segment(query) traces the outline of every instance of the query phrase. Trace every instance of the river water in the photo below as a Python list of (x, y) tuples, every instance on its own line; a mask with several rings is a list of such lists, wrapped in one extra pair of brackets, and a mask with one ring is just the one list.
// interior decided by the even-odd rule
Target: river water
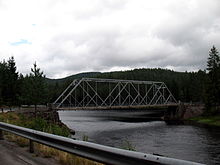
[(142, 119), (141, 122), (133, 122), (122, 119), (121, 121), (119, 117), (115, 120), (114, 116), (123, 116), (119, 113), (115, 111), (84, 111), (59, 111), (60, 118), (68, 127), (76, 131), (74, 138), (81, 140), (86, 136), (88, 137), (88, 141), (96, 143), (120, 148), (124, 148), (130, 144), (137, 151), (147, 153), (164, 155), (165, 156), (192, 161), (208, 164), (220, 164), (220, 130), (216, 128), (205, 128), (196, 126), (186, 125), (167, 125), (162, 121), (150, 121), (144, 122)]

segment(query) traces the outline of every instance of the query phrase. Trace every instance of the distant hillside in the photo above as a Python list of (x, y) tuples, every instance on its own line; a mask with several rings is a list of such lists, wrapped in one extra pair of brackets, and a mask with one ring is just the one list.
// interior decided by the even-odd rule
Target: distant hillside
[(141, 69), (137, 69), (125, 71), (106, 72), (104, 73), (96, 72), (92, 72), (82, 73), (66, 77), (67, 78), (59, 79), (48, 79), (49, 84), (53, 85), (57, 92), (53, 93), (55, 98), (70, 84), (70, 82), (74, 79), (85, 77), (101, 78), (110, 79), (123, 79), (131, 80), (154, 81), (158, 81), (165, 82), (165, 83), (171, 91), (177, 100), (179, 100), (187, 102), (193, 101), (194, 102), (199, 102), (203, 101), (204, 84), (206, 77), (206, 76), (205, 72), (201, 71), (195, 72), (177, 72), (172, 70), (156, 68), (152, 69), (147, 69), (143, 68)]
[(81, 73), (69, 76), (64, 78), (56, 79), (51, 79), (47, 78), (48, 83), (61, 83), (59, 84), (65, 83), (71, 81), (75, 79), (79, 79), (85, 77), (94, 77), (99, 75), (100, 74), (102, 73), (100, 72), (84, 72), (86, 73)]

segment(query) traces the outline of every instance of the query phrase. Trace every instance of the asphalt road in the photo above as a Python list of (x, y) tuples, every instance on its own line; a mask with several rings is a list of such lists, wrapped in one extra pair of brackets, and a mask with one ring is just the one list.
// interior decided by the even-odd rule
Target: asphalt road
[(35, 155), (28, 152), (28, 148), (23, 148), (16, 145), (15, 143), (9, 142), (5, 140), (0, 140), (0, 165), (60, 165), (57, 161), (51, 158), (43, 158)]

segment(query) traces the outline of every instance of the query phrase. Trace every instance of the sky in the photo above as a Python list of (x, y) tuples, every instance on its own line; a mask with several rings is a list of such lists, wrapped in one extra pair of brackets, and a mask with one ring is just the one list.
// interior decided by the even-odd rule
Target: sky
[(14, 56), (18, 71), (24, 74), (28, 74), (35, 61), (47, 77), (54, 78), (61, 78), (70, 75), (82, 72), (99, 71), (103, 72), (119, 70), (127, 70), (135, 68), (165, 68), (177, 71), (196, 71), (200, 69), (205, 70), (209, 51), (214, 44), (220, 52), (220, 0), (18, 0), (0, 0), (0, 61), (9, 59), (9, 57)]

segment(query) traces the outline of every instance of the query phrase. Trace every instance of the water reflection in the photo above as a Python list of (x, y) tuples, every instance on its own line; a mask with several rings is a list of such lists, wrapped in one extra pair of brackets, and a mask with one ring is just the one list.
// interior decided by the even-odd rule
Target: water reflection
[[(129, 141), (134, 147), (138, 151), (148, 153), (153, 153), (171, 157), (176, 158), (210, 164), (220, 164), (220, 131), (217, 129), (212, 129), (186, 125), (174, 126), (167, 126), (164, 122), (160, 121), (146, 122), (125, 122), (110, 120), (102, 112), (98, 111), (63, 111), (59, 112), (61, 120), (66, 124), (72, 129), (76, 130), (76, 138), (81, 139), (83, 135), (87, 135), (90, 141), (101, 144), (111, 146), (122, 148), (125, 141)], [(116, 112), (113, 113), (117, 116)], [(122, 115), (118, 113), (118, 116)]]

